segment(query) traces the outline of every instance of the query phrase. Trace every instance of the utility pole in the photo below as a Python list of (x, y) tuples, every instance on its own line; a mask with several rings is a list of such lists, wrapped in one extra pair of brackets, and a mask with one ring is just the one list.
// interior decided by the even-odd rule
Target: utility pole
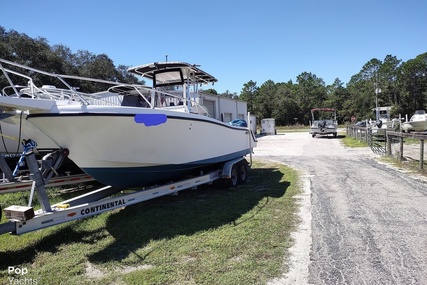
[(380, 114), (378, 104), (378, 94), (381, 93), (381, 89), (379, 88), (378, 87), (378, 71), (376, 71), (375, 74), (375, 81), (374, 85), (375, 89), (376, 103), (376, 120), (378, 121), (380, 119), (379, 116)]

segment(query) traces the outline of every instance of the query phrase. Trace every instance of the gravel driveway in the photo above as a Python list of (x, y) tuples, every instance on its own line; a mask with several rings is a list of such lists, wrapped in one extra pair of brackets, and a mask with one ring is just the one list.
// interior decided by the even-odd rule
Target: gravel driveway
[(341, 143), (340, 138), (324, 137), (313, 138), (306, 132), (261, 137), (255, 150), (254, 158), (270, 160), (286, 164), (301, 171), (301, 185), (302, 189), (300, 213), (302, 220), (299, 230), (294, 235), (297, 244), (291, 249), (291, 271), (280, 279), (272, 280), (270, 284), (427, 284), (427, 184), (425, 179), (411, 175), (377, 160), (378, 156), (372, 153), (369, 148), (345, 148)]

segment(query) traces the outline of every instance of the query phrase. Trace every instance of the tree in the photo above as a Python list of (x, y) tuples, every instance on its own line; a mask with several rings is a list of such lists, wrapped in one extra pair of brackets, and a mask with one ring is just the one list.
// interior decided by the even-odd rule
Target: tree
[[(140, 80), (135, 76), (127, 72), (127, 68), (124, 66), (115, 67), (112, 60), (106, 54), (96, 55), (87, 51), (81, 50), (73, 54), (69, 48), (63, 45), (55, 45), (51, 47), (46, 39), (40, 37), (34, 40), (25, 34), (19, 33), (13, 30), (7, 31), (2, 27), (0, 27), (0, 58), (8, 60), (47, 72), (58, 74), (76, 75), (80, 76), (134, 84), (144, 84), (144, 80)], [(36, 85), (48, 85), (63, 86), (61, 82), (51, 77), (40, 74), (34, 74), (32, 77)], [(89, 84), (83, 81), (66, 80), (75, 87), (80, 87), (81, 91), (92, 92), (98, 91), (98, 89), (104, 85), (98, 84)], [(25, 85), (27, 84), (26, 80), (21, 77), (14, 77), (13, 80), (16, 84)], [(2, 87), (9, 84), (4, 77), (0, 75), (0, 83)]]
[(276, 119), (276, 123), (279, 125), (292, 125), (296, 123), (303, 123), (303, 117), (297, 104), (297, 101), (295, 97), (295, 86), (291, 80), (286, 83), (276, 83), (276, 92), (274, 96), (274, 108), (272, 112), (272, 117)]
[[(372, 109), (376, 107), (376, 94), (375, 92), (376, 88), (380, 88), (378, 81), (378, 71), (382, 63), (379, 59), (373, 58), (365, 64), (359, 72), (351, 77), (349, 84), (346, 85), (349, 93), (349, 100), (342, 106), (347, 109), (350, 113), (358, 118), (370, 118), (375, 119)], [(378, 93), (378, 106), (384, 106), (383, 101), (381, 97), (381, 93)]]
[(311, 118), (311, 109), (317, 107), (322, 107), (324, 102), (326, 98), (326, 88), (323, 79), (319, 78), (314, 74), (308, 72), (304, 72), (297, 76), (297, 80), (296, 93), (297, 95), (296, 100), (303, 117), (303, 123), (308, 123)]
[(203, 93), (204, 93), (216, 95), (218, 95), (218, 93), (215, 89), (209, 88), (211, 89), (203, 90), (202, 89)]
[(257, 107), (253, 110), (261, 117), (259, 118), (271, 118), (272, 116), (273, 111), (274, 107), (274, 99), (276, 92), (276, 88), (275, 84), (272, 80), (268, 80), (262, 84), (258, 90), (257, 95), (255, 98), (254, 103)]
[(219, 94), (219, 96), (230, 98), (234, 99), (238, 98), (238, 97), (237, 93), (233, 92), (235, 93), (232, 93), (228, 90), (227, 90), (223, 93)]
[(344, 107), (345, 102), (350, 98), (349, 94), (347, 90), (343, 85), (344, 83), (338, 78), (336, 78), (333, 84), (326, 87), (327, 91), (327, 97), (322, 107), (326, 107), (335, 108), (337, 111), (338, 117), (338, 121), (342, 122), (346, 121), (350, 121), (352, 114), (347, 111)]
[(253, 113), (254, 113), (255, 109), (254, 105), (254, 101), (257, 95), (258, 90), (259, 88), (255, 85), (258, 84), (254, 81), (250, 80), (249, 82), (245, 83), (242, 89), (239, 97), (241, 98), (239, 99), (246, 101), (248, 104), (248, 112)]
[(427, 83), (427, 52), (419, 55), (414, 59), (409, 60), (402, 64), (399, 82), (399, 87), (402, 92), (403, 110), (409, 113), (413, 113), (417, 109), (426, 109)]
[(388, 102), (393, 105), (400, 104), (400, 93), (398, 87), (398, 77), (400, 70), (400, 65), (402, 61), (391, 55), (387, 55), (385, 58), (378, 71), (379, 75), (379, 86), (381, 86), (382, 92), (382, 96), (385, 97), (383, 100)]

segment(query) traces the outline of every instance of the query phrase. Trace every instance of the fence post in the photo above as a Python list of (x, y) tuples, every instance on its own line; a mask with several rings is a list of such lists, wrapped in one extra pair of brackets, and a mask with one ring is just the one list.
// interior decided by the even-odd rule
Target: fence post
[(391, 144), (392, 139), (390, 134), (387, 131), (386, 136), (386, 151), (387, 155), (391, 155), (390, 156), (392, 155)]
[(400, 138), (400, 148), (399, 161), (403, 161), (403, 140), (404, 142), (402, 135)]
[(421, 171), (423, 168), (424, 152), (424, 140), (420, 140), (420, 162), (419, 167)]

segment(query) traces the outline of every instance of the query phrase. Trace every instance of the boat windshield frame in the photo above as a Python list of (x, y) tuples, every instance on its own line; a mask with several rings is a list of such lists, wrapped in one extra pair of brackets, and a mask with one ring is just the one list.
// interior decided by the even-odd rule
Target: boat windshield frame
[(316, 121), (323, 120), (321, 119), (317, 119), (315, 118), (315, 114), (318, 112), (333, 113), (331, 120), (336, 121), (336, 109), (332, 108), (313, 108), (312, 110), (311, 108), (311, 113), (313, 122)]

